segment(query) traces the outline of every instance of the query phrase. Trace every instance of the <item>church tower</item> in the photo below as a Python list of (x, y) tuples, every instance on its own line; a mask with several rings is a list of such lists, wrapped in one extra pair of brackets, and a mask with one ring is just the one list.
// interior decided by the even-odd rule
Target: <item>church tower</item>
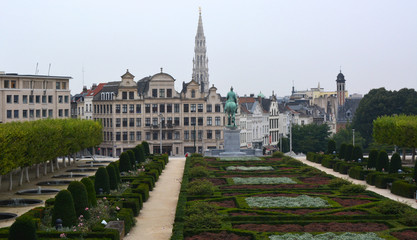
[(340, 72), (337, 76), (336, 82), (337, 84), (337, 98), (338, 106), (343, 106), (345, 103), (345, 97), (346, 93), (345, 88), (345, 79), (344, 75)]
[(199, 13), (199, 19), (198, 24), (197, 33), (195, 37), (195, 49), (194, 47), (195, 55), (193, 61), (193, 68), (192, 79), (199, 83), (201, 88), (201, 92), (208, 93), (209, 87), (208, 61), (206, 54), (206, 40), (204, 34), (201, 13), (201, 7)]

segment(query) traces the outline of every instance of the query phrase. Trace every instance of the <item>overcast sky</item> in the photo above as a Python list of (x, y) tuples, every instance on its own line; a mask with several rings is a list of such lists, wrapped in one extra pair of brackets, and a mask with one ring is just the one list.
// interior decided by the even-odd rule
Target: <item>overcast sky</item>
[(382, 87), (393, 91), (404, 87), (417, 89), (417, 0), (258, 0), (254, 1), (236, 0), (165, 0), (98, 1), (94, 0), (3, 0), (0, 4), (0, 71), (34, 75), (37, 63), (39, 63), (39, 74), (48, 74), (48, 67), (51, 63), (50, 75), (72, 76), (70, 86), (72, 94), (79, 93), (83, 85), (120, 80), (127, 69), (136, 76), (135, 80), (158, 73), (161, 67), (176, 79), (176, 90), (180, 92), (182, 83), (191, 81), (194, 42), (198, 20), (198, 8), (201, 7), (209, 63), (210, 85), (214, 84), (224, 96), (232, 85), (239, 95), (261, 92), (270, 97), (273, 90), (279, 96), (290, 95), (293, 82), (296, 90), (304, 90), (319, 85), (329, 91), (336, 89), (336, 77), (341, 67), (346, 79), (346, 86), (349, 93), (367, 93), (370, 89)]

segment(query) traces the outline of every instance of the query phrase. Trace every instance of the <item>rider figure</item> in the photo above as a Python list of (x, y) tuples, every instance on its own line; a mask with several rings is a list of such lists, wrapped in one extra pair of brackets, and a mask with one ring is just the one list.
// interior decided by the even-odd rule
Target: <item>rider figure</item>
[(233, 91), (233, 87), (231, 87), (229, 92), (227, 94), (226, 100), (227, 99), (225, 107), (225, 111), (228, 116), (228, 126), (231, 126), (236, 127), (235, 118), (235, 113), (237, 113), (237, 109), (238, 103), (236, 94)]
[[(237, 99), (236, 95), (233, 91), (233, 87), (231, 87), (230, 90), (227, 95), (227, 101), (233, 101), (237, 106)], [(236, 111), (237, 113), (237, 109), (236, 107)]]

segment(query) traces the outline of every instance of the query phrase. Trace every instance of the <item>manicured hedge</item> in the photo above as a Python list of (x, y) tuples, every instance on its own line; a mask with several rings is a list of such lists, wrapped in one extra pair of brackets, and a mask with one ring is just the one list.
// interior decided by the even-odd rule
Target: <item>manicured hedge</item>
[(124, 221), (125, 233), (128, 233), (135, 224), (134, 214), (133, 213), (132, 209), (128, 208), (122, 208), (117, 214), (117, 218)]
[(375, 180), (377, 176), (382, 174), (381, 172), (377, 171), (373, 171), (369, 173), (368, 173), (366, 177), (366, 180), (367, 184), (371, 185), (375, 185)]
[(396, 174), (378, 174), (380, 175), (376, 175), (375, 182), (375, 186), (379, 188), (383, 188), (383, 189), (387, 188), (387, 184), (390, 183), (394, 182), (395, 180), (399, 180)]
[(349, 176), (349, 177), (360, 180), (364, 180), (366, 175), (370, 172), (369, 170), (365, 170), (360, 166), (354, 166), (356, 167), (351, 167), (348, 172)]
[(394, 182), (393, 183), (391, 190), (391, 193), (401, 196), (409, 198), (414, 198), (414, 194), (415, 194), (417, 189), (417, 185), (413, 184), (410, 184), (405, 181), (399, 180), (398, 180)]

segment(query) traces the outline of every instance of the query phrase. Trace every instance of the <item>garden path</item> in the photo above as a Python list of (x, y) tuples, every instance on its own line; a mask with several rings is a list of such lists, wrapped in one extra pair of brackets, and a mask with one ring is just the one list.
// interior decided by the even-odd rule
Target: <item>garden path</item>
[(389, 189), (381, 189), (371, 185), (367, 184), (366, 181), (354, 179), (349, 177), (348, 175), (341, 174), (338, 172), (333, 171), (333, 169), (331, 169), (324, 167), (320, 164), (312, 162), (307, 160), (305, 156), (301, 157), (293, 157), (295, 158), (310, 166), (314, 167), (322, 171), (337, 177), (348, 180), (356, 184), (366, 185), (368, 190), (372, 191), (388, 198), (397, 201), (405, 203), (411, 206), (412, 207), (417, 209), (417, 201), (414, 199), (407, 198), (392, 194)]
[(125, 237), (124, 240), (146, 239), (153, 240), (167, 240), (171, 238), (172, 231), (181, 184), (185, 162), (185, 157), (178, 158), (170, 156), (169, 161), (159, 179), (156, 183), (155, 188), (150, 193), (149, 199), (144, 203), (139, 215), (136, 219), (137, 220), (136, 224)]

